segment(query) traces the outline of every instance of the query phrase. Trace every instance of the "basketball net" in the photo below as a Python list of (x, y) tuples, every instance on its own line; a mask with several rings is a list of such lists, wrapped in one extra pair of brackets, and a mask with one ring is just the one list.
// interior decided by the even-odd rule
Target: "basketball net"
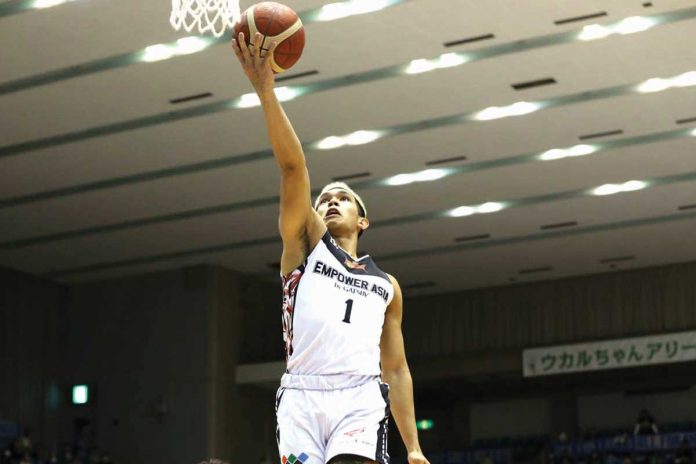
[(210, 32), (217, 37), (222, 36), (227, 28), (231, 28), (240, 21), (240, 13), (239, 0), (172, 0), (172, 10), (170, 18), (171, 25), (177, 30), (185, 29), (187, 32), (191, 32), (195, 27), (202, 34)]

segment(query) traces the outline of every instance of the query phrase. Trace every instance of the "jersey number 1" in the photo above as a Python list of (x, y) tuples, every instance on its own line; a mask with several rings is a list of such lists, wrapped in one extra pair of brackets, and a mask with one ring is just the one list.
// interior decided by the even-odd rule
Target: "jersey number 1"
[(350, 323), (351, 312), (352, 312), (353, 301), (354, 300), (350, 299), (346, 301), (346, 310), (344, 318), (342, 322), (346, 323)]

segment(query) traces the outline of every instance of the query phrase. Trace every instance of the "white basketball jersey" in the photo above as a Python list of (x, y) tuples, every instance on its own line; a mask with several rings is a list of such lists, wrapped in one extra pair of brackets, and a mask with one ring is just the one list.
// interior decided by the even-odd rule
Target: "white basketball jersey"
[(288, 373), (300, 375), (380, 375), (380, 341), (386, 308), (393, 298), (393, 286), (388, 276), (380, 270), (368, 255), (356, 260), (338, 246), (327, 230), (303, 264), (283, 279), (283, 327)]

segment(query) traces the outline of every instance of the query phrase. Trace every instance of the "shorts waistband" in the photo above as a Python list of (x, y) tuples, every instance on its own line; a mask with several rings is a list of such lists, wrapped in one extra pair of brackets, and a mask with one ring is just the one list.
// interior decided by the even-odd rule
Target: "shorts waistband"
[(372, 381), (379, 381), (380, 377), (376, 375), (352, 375), (342, 374), (320, 375), (304, 375), (285, 373), (281, 379), (281, 387), (290, 389), (311, 390), (335, 390), (356, 387)]

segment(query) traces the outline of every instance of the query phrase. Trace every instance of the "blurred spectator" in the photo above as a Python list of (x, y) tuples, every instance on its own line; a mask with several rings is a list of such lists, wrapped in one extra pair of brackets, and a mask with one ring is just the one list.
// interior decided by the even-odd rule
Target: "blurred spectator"
[(588, 459), (587, 463), (590, 464), (602, 464), (602, 459), (597, 451), (593, 451), (595, 452), (592, 452)]
[(21, 435), (14, 441), (13, 446), (13, 454), (16, 456), (22, 456), (22, 457), (26, 454), (31, 454), (33, 450), (33, 446), (31, 438), (31, 429), (27, 427), (23, 431)]
[(649, 413), (646, 409), (642, 409), (639, 413), (634, 430), (634, 435), (657, 435), (659, 431), (656, 424), (654, 419)]
[(693, 452), (688, 441), (685, 437), (681, 442), (675, 454), (674, 464), (693, 464), (694, 461), (693, 456)]
[[(558, 460), (558, 464), (575, 464), (575, 460), (574, 459), (570, 454), (568, 450), (569, 449), (563, 449), (560, 455)], [(567, 436), (566, 439), (567, 441)]]

